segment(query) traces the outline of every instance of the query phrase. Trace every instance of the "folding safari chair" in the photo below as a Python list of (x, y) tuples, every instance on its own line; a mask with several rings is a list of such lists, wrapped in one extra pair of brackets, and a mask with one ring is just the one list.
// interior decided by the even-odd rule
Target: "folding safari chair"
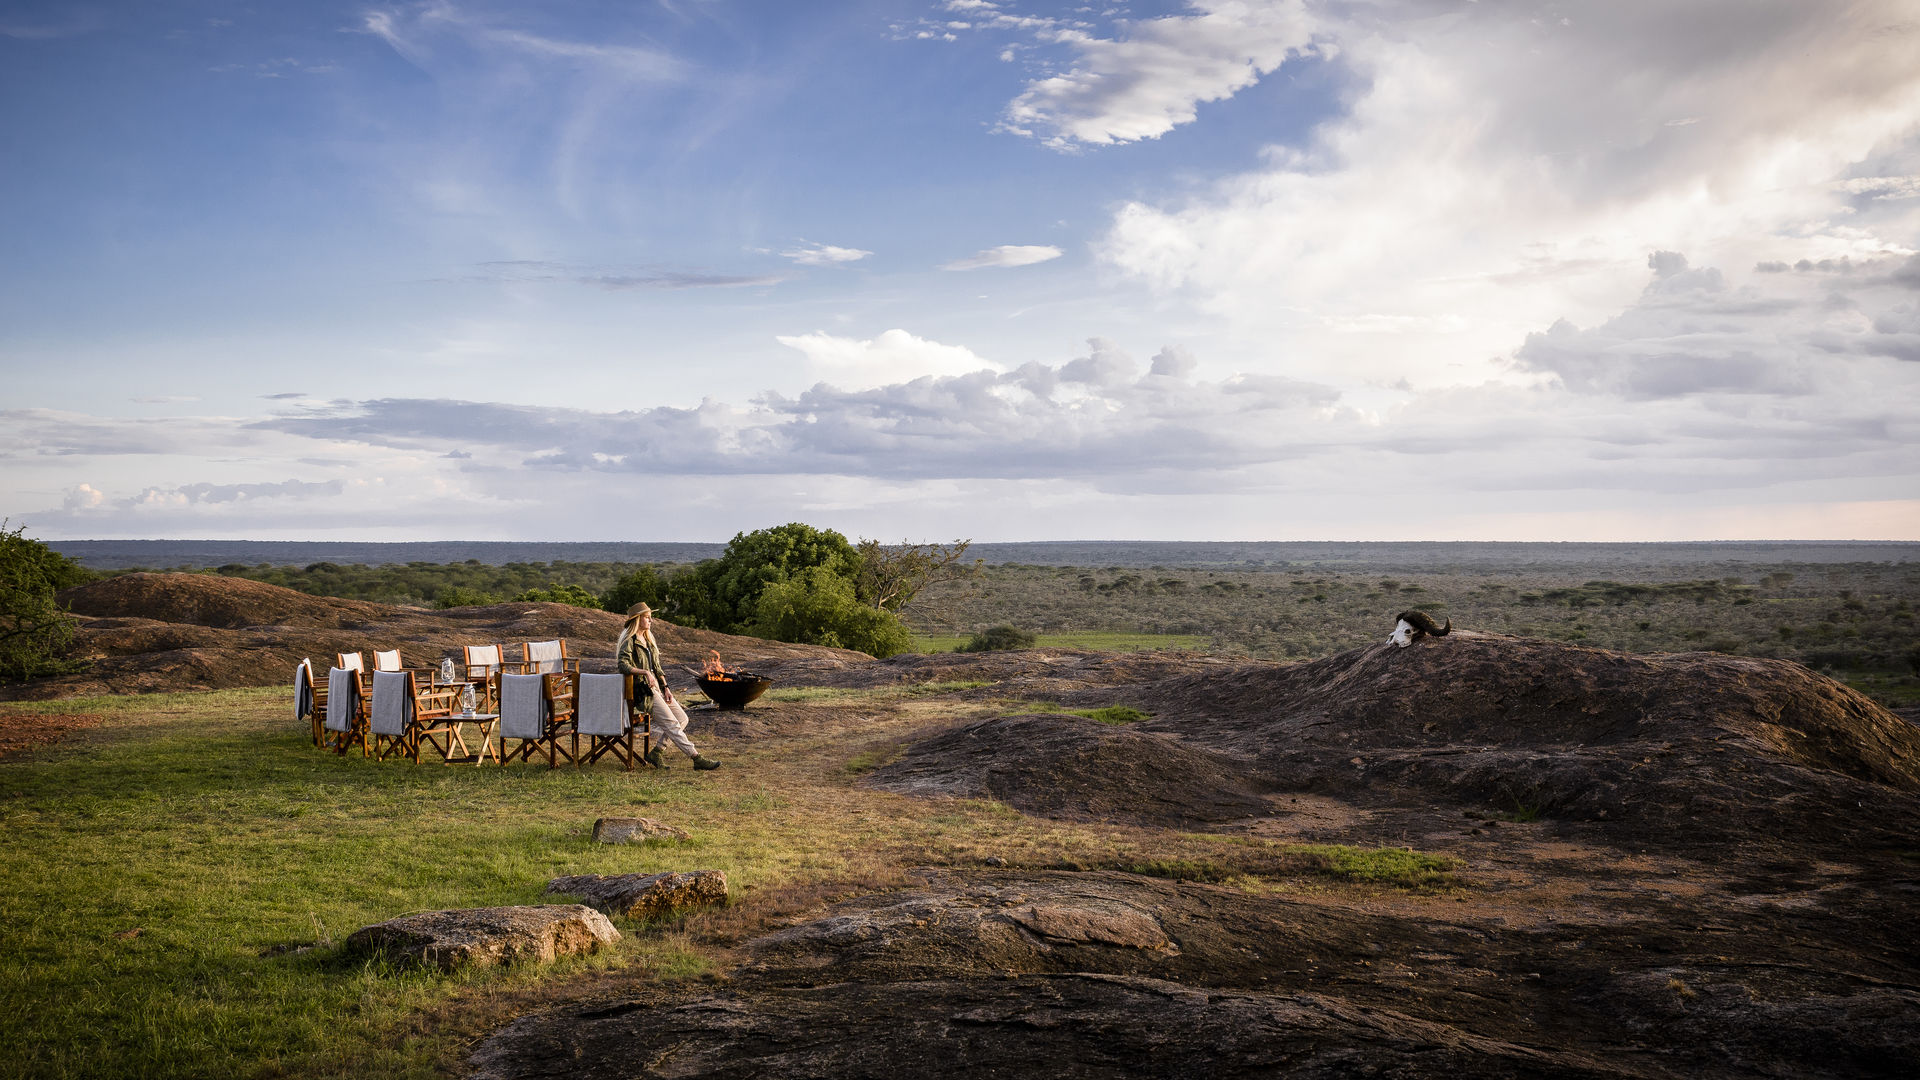
[(361, 691), (361, 671), (334, 666), (329, 673), (324, 726), (326, 743), (338, 754), (344, 754), (355, 742), (361, 747), (364, 756), (368, 751), (366, 713)]
[(375, 672), (398, 672), (403, 670), (401, 655), (399, 650), (393, 650), (381, 651), (377, 650), (373, 652)]
[(466, 681), (479, 687), (479, 693), (485, 706), (491, 709), (498, 706), (498, 679), (505, 672), (504, 646), (496, 645), (463, 646)]
[(295, 720), (306, 719), (310, 722), (312, 743), (317, 747), (323, 744), (324, 732), (323, 724), (326, 714), (328, 694), (326, 685), (315, 682), (311, 660), (304, 658), (295, 668), (294, 683), (295, 705)]
[(577, 675), (580, 671), (580, 661), (569, 656), (565, 639), (522, 643), (522, 653), (521, 670), (525, 673), (564, 673)]
[[(541, 747), (545, 747), (550, 769), (557, 767), (557, 758), (564, 757), (571, 763), (578, 762), (578, 732), (575, 726), (572, 687), (564, 675), (504, 674), (500, 676), (500, 736), (502, 748), (502, 764), (515, 760), (531, 760)], [(519, 739), (521, 744), (510, 753), (505, 749), (508, 739)], [(568, 738), (570, 746), (560, 746), (562, 735)]]
[(577, 677), (578, 694), (576, 724), (577, 733), (587, 736), (588, 743), (581, 765), (589, 765), (610, 752), (629, 772), (633, 769), (637, 756), (632, 742), (634, 730), (625, 694), (627, 676), (619, 674), (582, 674)]
[(421, 690), (414, 672), (375, 671), (372, 676), (372, 704), (369, 724), (375, 754), (382, 760), (397, 751), (418, 765), (420, 746), (424, 742), (439, 751), (443, 761), (452, 757), (451, 747), (458, 737), (452, 718), (455, 688), (432, 688)]

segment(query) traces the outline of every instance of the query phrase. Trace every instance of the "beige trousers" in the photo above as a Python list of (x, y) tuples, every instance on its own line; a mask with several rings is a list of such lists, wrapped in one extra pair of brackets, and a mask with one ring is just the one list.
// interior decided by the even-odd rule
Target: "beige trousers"
[(698, 757), (698, 752), (685, 733), (685, 728), (689, 721), (686, 712), (677, 700), (667, 703), (662, 696), (655, 694), (651, 699), (650, 710), (652, 731), (658, 746), (664, 741), (670, 741), (690, 758)]

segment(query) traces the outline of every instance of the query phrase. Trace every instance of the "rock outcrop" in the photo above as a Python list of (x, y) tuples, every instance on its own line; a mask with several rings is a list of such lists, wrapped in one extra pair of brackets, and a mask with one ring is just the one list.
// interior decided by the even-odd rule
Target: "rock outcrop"
[(725, 873), (714, 869), (688, 872), (668, 872), (652, 874), (594, 875), (565, 876), (549, 881), (548, 893), (576, 896), (592, 907), (607, 914), (638, 919), (658, 918), (686, 910), (724, 904), (729, 896)]
[[(79, 617), (74, 654), (91, 662), (84, 672), (0, 686), (0, 700), (39, 700), (90, 695), (189, 691), (248, 686), (291, 685), (293, 667), (303, 658), (312, 658), (323, 674), (337, 652), (399, 648), (408, 667), (437, 667), (443, 657), (460, 657), (462, 644), (518, 643), (564, 637), (587, 671), (614, 671), (613, 650), (623, 619), (614, 613), (552, 603), (513, 602), (481, 607), (428, 610), (314, 596), (261, 582), (202, 574), (133, 572), (61, 591), (57, 599)], [(785, 662), (821, 664), (843, 668), (874, 662), (871, 657), (847, 650), (784, 643), (678, 627), (657, 619), (654, 625), (670, 676), (679, 677), (717, 648), (729, 663), (777, 675)]]
[(349, 955), (380, 955), (399, 963), (449, 971), (463, 967), (481, 967), (526, 962), (545, 963), (565, 954), (589, 953), (619, 940), (620, 934), (600, 911), (581, 905), (536, 905), (423, 912), (362, 928), (348, 938), (343, 948)]

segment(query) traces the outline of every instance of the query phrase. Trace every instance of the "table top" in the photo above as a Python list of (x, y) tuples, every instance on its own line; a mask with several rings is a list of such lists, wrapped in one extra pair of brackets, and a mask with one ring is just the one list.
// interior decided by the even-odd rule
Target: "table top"
[(482, 721), (498, 719), (500, 714), (496, 713), (468, 713), (454, 712), (447, 718), (457, 721)]

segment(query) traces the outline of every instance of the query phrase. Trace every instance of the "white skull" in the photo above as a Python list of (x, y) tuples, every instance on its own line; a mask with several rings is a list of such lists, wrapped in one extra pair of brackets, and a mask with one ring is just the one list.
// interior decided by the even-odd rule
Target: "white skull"
[(1389, 638), (1390, 643), (1402, 648), (1412, 645), (1412, 634), (1415, 628), (1405, 620), (1399, 620), (1394, 631)]

